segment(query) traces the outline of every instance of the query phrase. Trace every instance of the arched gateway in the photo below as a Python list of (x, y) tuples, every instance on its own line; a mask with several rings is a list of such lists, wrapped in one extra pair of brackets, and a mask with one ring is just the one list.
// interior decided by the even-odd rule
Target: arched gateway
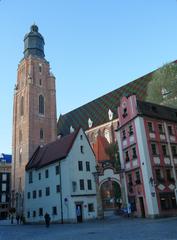
[(100, 192), (102, 201), (102, 205), (104, 210), (109, 209), (113, 209), (118, 208), (120, 207), (121, 197), (121, 189), (119, 183), (113, 180), (109, 179), (103, 183), (102, 184), (100, 188)]
[(112, 210), (120, 208), (120, 204), (122, 203), (121, 188), (120, 180), (120, 176), (119, 174), (114, 172), (113, 169), (109, 168), (110, 169), (105, 169), (102, 175), (99, 176), (99, 187), (100, 195), (102, 203), (103, 210)]

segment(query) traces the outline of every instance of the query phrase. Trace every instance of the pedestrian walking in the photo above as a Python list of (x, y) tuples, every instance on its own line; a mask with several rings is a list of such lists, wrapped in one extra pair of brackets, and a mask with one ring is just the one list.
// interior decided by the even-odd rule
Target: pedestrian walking
[(47, 213), (44, 215), (46, 227), (49, 227), (50, 225), (50, 221), (51, 219), (49, 214)]
[(17, 224), (19, 224), (20, 216), (18, 214), (16, 217)]
[(13, 223), (14, 218), (12, 214), (11, 219), (11, 224), (13, 224)]

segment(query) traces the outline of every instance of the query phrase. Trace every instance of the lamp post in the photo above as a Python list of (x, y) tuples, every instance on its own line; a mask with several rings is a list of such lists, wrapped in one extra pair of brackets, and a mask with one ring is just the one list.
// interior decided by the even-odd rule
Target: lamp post
[(98, 219), (100, 219), (104, 218), (104, 214), (102, 206), (102, 203), (100, 195), (99, 186), (99, 178), (100, 170), (98, 165), (96, 165), (96, 172), (93, 172), (94, 180), (95, 178), (96, 190), (97, 206), (97, 211)]

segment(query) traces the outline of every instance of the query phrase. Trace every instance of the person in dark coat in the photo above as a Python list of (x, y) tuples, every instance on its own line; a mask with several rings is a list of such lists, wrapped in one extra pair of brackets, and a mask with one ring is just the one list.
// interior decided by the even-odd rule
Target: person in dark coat
[(49, 227), (50, 225), (50, 216), (47, 212), (44, 216), (45, 220), (46, 227)]

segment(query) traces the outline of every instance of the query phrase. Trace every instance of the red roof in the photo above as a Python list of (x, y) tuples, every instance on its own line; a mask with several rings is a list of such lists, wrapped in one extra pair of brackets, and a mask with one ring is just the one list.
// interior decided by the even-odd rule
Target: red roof
[(56, 161), (66, 158), (70, 150), (79, 131), (79, 128), (78, 130), (57, 140), (46, 145), (42, 147), (40, 146), (38, 147), (32, 156), (30, 160), (26, 166), (26, 170), (32, 169), (33, 168), (38, 169), (50, 164), (54, 163)]

